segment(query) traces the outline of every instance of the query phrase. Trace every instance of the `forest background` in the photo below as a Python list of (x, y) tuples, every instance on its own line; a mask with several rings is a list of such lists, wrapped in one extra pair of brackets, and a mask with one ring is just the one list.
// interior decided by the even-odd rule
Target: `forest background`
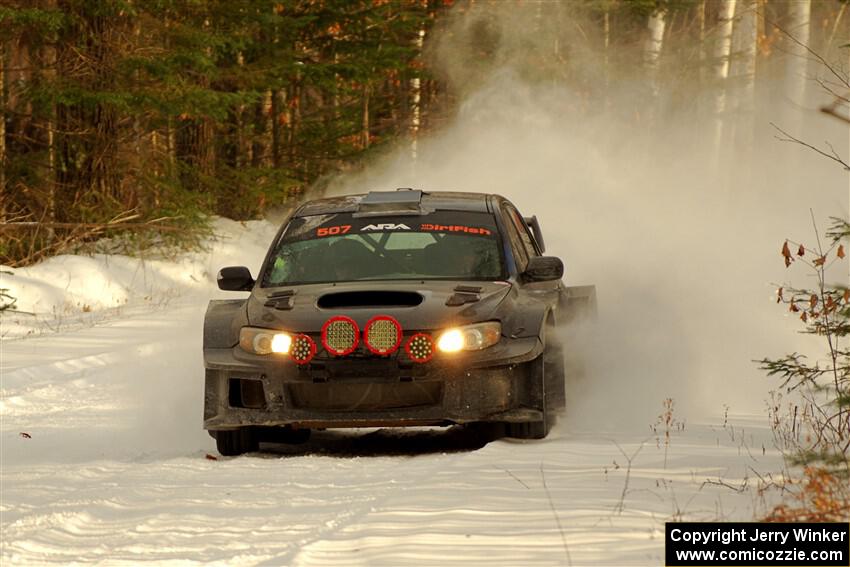
[[(572, 112), (606, 113), (627, 126), (649, 132), (686, 108), (701, 119), (695, 136), (712, 140), (717, 155), (732, 152), (744, 159), (758, 132), (769, 126), (758, 114), (778, 99), (802, 107), (816, 91), (825, 96), (822, 109), (840, 116), (848, 98), (840, 78), (847, 76), (848, 2), (839, 0), (599, 0), (460, 2), (449, 0), (3, 0), (0, 9), (0, 265), (25, 265), (107, 235), (132, 247), (199, 242), (211, 214), (249, 220), (312, 192), (320, 193), (334, 176), (360, 167), (402, 142), (415, 156), (417, 139), (449, 122), (475, 80), (504, 63), (512, 32), (501, 23), (508, 8), (519, 31), (511, 65), (525, 81), (566, 85), (575, 93)], [(794, 137), (805, 139), (805, 120), (796, 112), (780, 124)]]

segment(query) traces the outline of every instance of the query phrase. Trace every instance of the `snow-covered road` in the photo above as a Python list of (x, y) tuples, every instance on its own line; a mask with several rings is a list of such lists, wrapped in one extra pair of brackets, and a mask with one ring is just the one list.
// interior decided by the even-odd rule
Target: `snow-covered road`
[[(87, 325), (72, 325), (34, 337), (2, 341), (2, 423), (0, 427), (2, 543), (2, 565), (98, 563), (136, 565), (143, 562), (238, 565), (663, 565), (663, 525), (668, 519), (751, 519), (758, 504), (752, 491), (735, 492), (732, 488), (782, 468), (763, 418), (717, 419), (673, 429), (666, 453), (663, 428), (653, 433), (651, 423), (601, 430), (567, 419), (543, 442), (497, 440), (485, 445), (463, 429), (395, 431), (318, 432), (306, 446), (263, 445), (263, 452), (232, 459), (217, 458), (213, 442), (201, 429), (202, 392), (201, 325), (207, 297), (210, 286), (185, 291), (163, 307), (132, 303)], [(37, 276), (19, 269), (17, 277)]]

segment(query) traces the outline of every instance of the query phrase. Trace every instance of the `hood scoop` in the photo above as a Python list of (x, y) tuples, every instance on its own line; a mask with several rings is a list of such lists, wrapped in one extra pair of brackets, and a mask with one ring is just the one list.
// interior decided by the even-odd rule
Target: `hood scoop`
[(472, 303), (480, 301), (480, 293), (483, 289), (480, 287), (459, 285), (454, 288), (454, 293), (446, 300), (445, 305), (448, 306), (460, 306), (468, 303)]
[(294, 300), (295, 290), (282, 290), (284, 291), (275, 292), (269, 295), (268, 299), (264, 304), (264, 306), (280, 310), (291, 310), (294, 305)]
[(383, 307), (414, 307), (420, 305), (423, 301), (423, 296), (417, 292), (397, 291), (349, 291), (322, 295), (317, 301), (318, 308), (327, 309)]

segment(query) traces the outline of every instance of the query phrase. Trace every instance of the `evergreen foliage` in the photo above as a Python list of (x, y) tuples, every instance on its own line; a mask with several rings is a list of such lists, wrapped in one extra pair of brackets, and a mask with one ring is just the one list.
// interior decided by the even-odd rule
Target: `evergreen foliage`
[(162, 224), (192, 230), (210, 212), (238, 219), (251, 218), (299, 193), (320, 176), (358, 162), (372, 149), (406, 132), (409, 107), (406, 102), (409, 79), (422, 75), (414, 40), (420, 29), (429, 25), (437, 8), (426, 2), (225, 0), (135, 2), (131, 0), (18, 0), (0, 8), (6, 144), (0, 210), (4, 221), (30, 221), (40, 226), (26, 235), (4, 233), (0, 246), (0, 263), (38, 260), (38, 249), (50, 254), (70, 235), (69, 223), (107, 223), (132, 214), (136, 223), (154, 230)]
[[(305, 0), (0, 0), (0, 264), (32, 263), (77, 242), (124, 232), (152, 241), (192, 242), (210, 213), (245, 220), (299, 197), (333, 174), (356, 167), (394, 141), (415, 138), (446, 121), (461, 99), (496, 70), (507, 69), (531, 84), (568, 86), (575, 95), (569, 109), (613, 115), (627, 128), (648, 130), (665, 122), (664, 112), (690, 112), (697, 120), (714, 119), (717, 154), (732, 137), (751, 140), (758, 111), (755, 98), (778, 96), (756, 85), (756, 71), (765, 78), (782, 71), (793, 43), (772, 23), (788, 20), (791, 3), (738, 0), (731, 49), (723, 50), (721, 1), (703, 0)], [(813, 48), (833, 49), (846, 35), (845, 0), (811, 2)], [(847, 99), (837, 91), (832, 113)]]

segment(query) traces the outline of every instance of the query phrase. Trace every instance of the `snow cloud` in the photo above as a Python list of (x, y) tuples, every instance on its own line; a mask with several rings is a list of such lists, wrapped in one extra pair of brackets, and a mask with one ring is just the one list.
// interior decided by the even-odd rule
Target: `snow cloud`
[[(785, 272), (778, 252), (785, 237), (813, 241), (810, 206), (823, 230), (829, 217), (846, 214), (849, 187), (845, 172), (799, 146), (778, 142), (768, 121), (782, 121), (782, 106), (766, 98), (755, 115), (755, 143), (735, 146), (730, 137), (716, 153), (710, 134), (713, 118), (700, 109), (701, 92), (647, 99), (645, 79), (633, 73), (610, 77), (602, 67), (601, 55), (575, 47), (569, 53), (567, 80), (536, 77), (525, 64), (554, 44), (549, 17), (503, 9), (495, 15), (463, 11), (431, 40), (434, 62), (462, 99), (451, 123), (420, 139), (415, 161), (407, 143), (374, 162), (360, 174), (342, 176), (331, 183), (328, 193), (350, 193), (407, 187), (499, 193), (512, 200), (525, 215), (539, 215), (549, 253), (563, 258), (567, 285), (596, 284), (600, 319), (592, 328), (567, 331), (567, 341), (582, 352), (589, 372), (569, 385), (571, 424), (577, 427), (646, 426), (654, 421), (665, 398), (672, 397), (683, 417), (691, 420), (722, 413), (726, 403), (733, 412), (762, 409), (772, 383), (752, 360), (811, 347), (806, 338), (794, 335), (798, 323), (774, 303), (776, 285), (791, 276), (805, 280), (804, 270)], [(801, 111), (806, 116), (806, 135), (817, 141), (828, 140), (846, 154), (847, 132), (838, 122), (818, 115), (815, 102)], [(627, 114), (637, 100), (646, 100), (644, 118)], [(489, 63), (475, 65), (472, 49), (489, 52)], [(846, 278), (846, 265), (833, 275)], [(661, 69), (677, 69), (668, 61)]]

